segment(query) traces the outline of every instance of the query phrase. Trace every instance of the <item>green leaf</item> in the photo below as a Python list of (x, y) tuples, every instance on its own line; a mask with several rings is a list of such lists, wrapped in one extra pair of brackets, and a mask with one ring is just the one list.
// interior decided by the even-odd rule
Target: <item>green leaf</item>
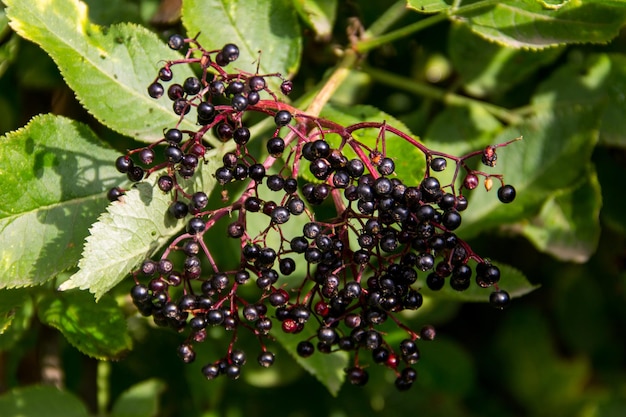
[(463, 88), (470, 94), (477, 97), (483, 97), (495, 94), (499, 95), (509, 90), (517, 84), (526, 80), (540, 68), (552, 63), (563, 52), (563, 48), (553, 48), (537, 51), (531, 51), (512, 48), (489, 42), (471, 32), (467, 26), (460, 24), (456, 24), (451, 27), (448, 39), (448, 50), (454, 66), (463, 79)]
[[(302, 49), (302, 41), (297, 16), (290, 0), (260, 0), (253, 2), (244, 2), (233, 0), (188, 0), (183, 3), (182, 20), (189, 36), (194, 37), (199, 33), (198, 40), (207, 49), (221, 49), (226, 43), (233, 43), (239, 46), (240, 58), (229, 66), (251, 73), (256, 73), (259, 64), (258, 72), (262, 74), (279, 73), (288, 78), (294, 75), (299, 67)], [(278, 92), (279, 82), (274, 77), (268, 81), (272, 89)], [(219, 25), (207, 26), (211, 22), (219, 22)]]
[(0, 408), (3, 416), (12, 417), (39, 417), (43, 416), (52, 417), (88, 417), (89, 415), (85, 406), (76, 396), (68, 392), (60, 390), (51, 386), (31, 386), (27, 387), (14, 389), (0, 396)]
[[(507, 318), (499, 328), (493, 348), (498, 353), (496, 361), (493, 365), (497, 370), (504, 366), (507, 371), (498, 375), (498, 381), (518, 402), (526, 407), (531, 415), (545, 415), (562, 414), (566, 407), (580, 400), (589, 381), (591, 370), (588, 361), (582, 357), (561, 358), (556, 349), (553, 339), (554, 332), (550, 327), (545, 318), (538, 310), (521, 307), (507, 311)], [(566, 415), (576, 414), (567, 412)]]
[(626, 100), (623, 95), (626, 90), (626, 57), (621, 54), (606, 54), (602, 53), (585, 56), (578, 54), (572, 54), (568, 63), (558, 68), (550, 78), (540, 85), (532, 100), (532, 104), (538, 111), (555, 106), (565, 106), (592, 105), (601, 110), (600, 118), (600, 139), (601, 143), (613, 146), (626, 147), (626, 121), (623, 116), (626, 112)]
[(33, 299), (30, 296), (30, 289), (21, 288), (19, 289), (8, 289), (0, 290), (0, 351), (8, 351), (20, 340), (30, 327), (32, 317), (34, 313)]
[(4, 191), (0, 206), (0, 289), (40, 284), (52, 278), (60, 272), (76, 264), (80, 257), (80, 242), (86, 237), (88, 228), (105, 206), (107, 200), (103, 190), (119, 182), (120, 174), (115, 170), (113, 162), (118, 154), (103, 144), (86, 125), (59, 116), (46, 115), (35, 117), (26, 127), (0, 138), (0, 182)]
[[(128, 275), (141, 262), (153, 254), (184, 227), (186, 221), (173, 219), (167, 211), (172, 199), (171, 195), (161, 192), (155, 184), (158, 178), (158, 173), (154, 173), (146, 181), (136, 184), (134, 188), (128, 191), (122, 199), (109, 205), (106, 211), (90, 229), (79, 265), (80, 270), (60, 286), (59, 290), (67, 290), (73, 288), (89, 289), (98, 299)], [(206, 155), (210, 163), (199, 165), (194, 180), (184, 181), (183, 187), (190, 187), (195, 180), (194, 187), (210, 194), (216, 182), (212, 175), (220, 162), (213, 153)]]
[(297, 352), (297, 346), (299, 342), (315, 335), (314, 323), (310, 323), (296, 336), (285, 333), (279, 329), (272, 332), (272, 335), (302, 367), (320, 381), (329, 391), (332, 395), (336, 397), (345, 379), (345, 369), (348, 365), (349, 355), (344, 351), (338, 351), (328, 354), (323, 354), (318, 352), (307, 358), (302, 358)]
[(38, 304), (38, 312), (39, 318), (43, 323), (58, 329), (73, 346), (86, 355), (99, 359), (115, 359), (131, 348), (132, 342), (127, 330), (126, 322), (123, 312), (112, 297), (103, 297), (97, 303), (89, 293), (81, 291), (71, 291), (73, 292), (48, 294), (41, 299)]
[(121, 394), (114, 404), (111, 413), (111, 417), (153, 417), (158, 415), (159, 411), (159, 396), (165, 389), (165, 383), (157, 379), (150, 379), (132, 386)]
[(4, 334), (7, 329), (11, 324), (16, 315), (16, 313), (21, 305), (28, 302), (28, 291), (24, 289), (13, 289), (9, 290), (0, 290), (0, 335)]
[[(154, 100), (147, 95), (147, 87), (154, 80), (163, 61), (181, 59), (180, 55), (171, 50), (152, 33), (140, 26), (129, 24), (121, 24), (107, 28), (89, 23), (86, 5), (78, 1), (48, 0), (5, 0), (11, 27), (21, 36), (38, 44), (54, 59), (67, 83), (87, 110), (105, 125), (121, 133), (142, 141), (154, 141), (161, 138), (165, 127), (175, 125), (179, 119), (172, 111), (168, 99)], [(193, 74), (187, 66), (177, 65), (173, 82), (180, 82)], [(181, 123), (182, 128), (196, 130), (191, 117)]]
[(626, 22), (626, 3), (619, 1), (594, 0), (584, 1), (565, 1), (553, 2), (530, 0), (510, 0), (505, 2), (493, 0), (480, 0), (472, 2), (462, 2), (460, 7), (452, 7), (452, 1), (418, 0), (409, 0), (408, 3), (411, 8), (424, 13), (447, 12), (451, 19), (466, 25), (473, 31), (488, 40), (514, 48), (538, 49), (573, 43), (607, 43), (618, 35), (621, 28)]
[[(471, 285), (466, 291), (456, 291), (446, 284), (440, 291), (433, 291), (429, 289), (425, 283), (425, 278), (420, 278), (418, 287), (421, 285), (421, 293), (425, 296), (439, 300), (440, 299), (451, 300), (463, 302), (488, 302), (490, 293), (494, 291), (493, 288), (482, 288), (477, 285)], [(511, 266), (494, 261), (491, 262), (499, 267), (501, 274), (501, 279), (498, 285), (501, 290), (507, 291), (512, 298), (516, 298), (521, 297), (539, 288), (539, 285), (535, 285), (531, 284), (522, 272)]]
[(601, 0), (579, 1), (564, 1), (560, 7), (549, 6), (545, 3), (533, 0), (512, 0), (505, 2), (487, 0), (478, 2), (459, 9), (456, 13), (464, 24), (468, 25), (472, 30), (487, 39), (511, 47), (537, 49), (572, 43), (606, 43), (617, 36), (621, 27), (626, 23), (626, 5), (622, 2)]
[(295, 7), (298, 13), (303, 20), (310, 28), (314, 30), (317, 39), (322, 40), (328, 40), (331, 36), (336, 17), (338, 4), (337, 0), (292, 0)]
[(453, 2), (452, 0), (407, 0), (407, 7), (421, 13), (435, 13), (444, 11), (448, 10)]
[(590, 167), (587, 179), (581, 186), (569, 192), (559, 193), (546, 200), (539, 214), (530, 223), (523, 225), (522, 233), (542, 251), (548, 253), (563, 261), (586, 262), (595, 251), (600, 237), (600, 228), (599, 215), (602, 204), (602, 198), (599, 181), (592, 167)]
[(563, 106), (531, 117), (521, 124), (506, 129), (494, 139), (494, 143), (502, 143), (523, 135), (523, 139), (498, 149), (497, 167), (492, 168), (482, 167), (486, 172), (504, 175), (504, 183), (514, 185), (518, 194), (512, 203), (504, 204), (499, 201), (496, 194), (500, 182), (495, 178), (493, 190), (487, 193), (482, 185), (468, 193), (469, 207), (463, 214), (463, 223), (459, 229), (459, 235), (464, 238), (478, 234), (486, 228), (492, 228), (503, 224), (521, 221), (536, 214), (543, 203), (558, 190), (568, 190), (584, 181), (588, 173), (587, 169), (598, 135), (597, 111), (593, 107), (575, 106)]

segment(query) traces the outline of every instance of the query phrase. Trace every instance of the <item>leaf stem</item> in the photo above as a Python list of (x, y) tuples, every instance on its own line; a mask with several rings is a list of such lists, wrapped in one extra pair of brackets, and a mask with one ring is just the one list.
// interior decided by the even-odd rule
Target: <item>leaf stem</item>
[(400, 76), (394, 73), (370, 67), (365, 65), (360, 68), (374, 80), (387, 85), (421, 96), (437, 100), (451, 106), (455, 106), (468, 107), (472, 105), (479, 105), (496, 117), (508, 124), (516, 124), (521, 122), (522, 118), (506, 108), (489, 103), (453, 93), (433, 86), (428, 84), (418, 82), (410, 78)]
[(448, 15), (444, 13), (440, 13), (435, 15), (427, 17), (401, 28), (380, 36), (367, 39), (357, 42), (354, 46), (355, 50), (360, 53), (365, 53), (381, 46), (403, 38), (448, 19)]
[(110, 401), (110, 380), (111, 366), (110, 362), (101, 360), (97, 364), (97, 402), (98, 416), (105, 416), (107, 413), (107, 408)]
[(399, 0), (385, 11), (376, 21), (371, 24), (364, 34), (363, 39), (367, 39), (381, 35), (391, 26), (406, 14), (407, 10), (406, 0)]

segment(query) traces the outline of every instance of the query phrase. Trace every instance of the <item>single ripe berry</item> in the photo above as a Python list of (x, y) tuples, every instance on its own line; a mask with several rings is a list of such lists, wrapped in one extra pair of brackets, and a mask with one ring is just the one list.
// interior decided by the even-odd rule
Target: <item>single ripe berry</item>
[(183, 85), (183, 89), (186, 94), (191, 95), (195, 95), (199, 93), (202, 87), (202, 85), (199, 79), (195, 77), (189, 77), (184, 81)]
[(124, 155), (117, 158), (115, 164), (117, 170), (121, 173), (127, 173), (134, 165), (132, 159), (128, 156)]
[(163, 85), (157, 82), (153, 82), (155, 83), (150, 84), (148, 88), (148, 92), (149, 96), (155, 99), (157, 99), (161, 97), (165, 91)]
[(390, 175), (394, 172), (395, 168), (395, 164), (393, 160), (389, 158), (386, 157), (381, 159), (378, 165), (377, 169), (380, 174), (385, 176)]
[(269, 139), (266, 146), (268, 151), (271, 156), (275, 157), (279, 157), (283, 152), (285, 148), (285, 144), (283, 139), (279, 137), (274, 137), (270, 139)]
[(198, 217), (191, 218), (187, 225), (187, 232), (193, 235), (201, 232), (204, 231), (206, 225), (205, 221)]
[(244, 126), (239, 127), (234, 130), (233, 134), (233, 140), (239, 145), (244, 145), (249, 141), (250, 137), (250, 132), (248, 128)]
[(261, 76), (255, 75), (257, 76), (253, 76), (248, 80), (248, 84), (251, 90), (256, 92), (264, 89), (266, 85), (265, 79)]
[(169, 192), (173, 188), (174, 182), (172, 177), (168, 175), (162, 175), (157, 181), (159, 189), (164, 192)]
[(183, 137), (183, 136), (182, 132), (178, 129), (174, 128), (166, 131), (164, 136), (166, 140), (172, 144), (178, 144), (182, 141)]
[(501, 290), (491, 292), (490, 296), (489, 301), (492, 306), (499, 309), (503, 309), (509, 305), (510, 301), (510, 296), (507, 291)]
[(447, 162), (445, 158), (440, 157), (436, 157), (431, 161), (430, 165), (431, 169), (432, 169), (437, 172), (440, 172), (446, 169), (447, 165)]
[(292, 118), (291, 114), (287, 111), (285, 110), (281, 110), (276, 113), (276, 114), (274, 118), (276, 125), (280, 127), (284, 126), (290, 123), (290, 122)]
[(184, 93), (182, 86), (179, 84), (173, 84), (168, 87), (168, 89), (167, 94), (169, 99), (173, 101), (177, 99), (182, 97)]
[(178, 34), (173, 34), (175, 35), (171, 35), (168, 41), (168, 45), (171, 49), (176, 50), (180, 50), (183, 46), (185, 42), (184, 41), (184, 37)]
[(127, 176), (130, 181), (134, 182), (138, 182), (142, 180), (144, 175), (144, 169), (138, 166), (132, 166), (127, 173)]
[(286, 80), (282, 82), (280, 87), (281, 91), (284, 95), (288, 95), (293, 89), (293, 84), (290, 80)]
[(510, 185), (504, 185), (498, 189), (497, 194), (500, 201), (504, 203), (510, 203), (515, 199), (516, 195), (516, 191), (514, 187)]
[(173, 74), (170, 68), (168, 67), (163, 67), (159, 70), (158, 77), (161, 81), (169, 81), (173, 78)]
[(248, 104), (248, 101), (246, 97), (241, 94), (235, 94), (231, 100), (231, 104), (234, 110), (239, 111), (243, 111), (247, 108)]
[(154, 160), (154, 155), (155, 157), (154, 151), (150, 148), (145, 148), (141, 150), (139, 154), (139, 158), (142, 163), (146, 165), (151, 165)]
[(221, 51), (221, 55), (226, 61), (231, 62), (235, 61), (239, 56), (239, 50), (237, 46), (234, 44), (230, 43), (225, 45), (224, 45)]
[(117, 187), (113, 187), (107, 192), (107, 196), (108, 200), (112, 202), (118, 200), (124, 193), (124, 192), (121, 188)]
[(258, 357), (258, 361), (259, 365), (265, 368), (272, 366), (274, 362), (275, 358), (274, 354), (272, 352), (266, 351), (261, 353)]

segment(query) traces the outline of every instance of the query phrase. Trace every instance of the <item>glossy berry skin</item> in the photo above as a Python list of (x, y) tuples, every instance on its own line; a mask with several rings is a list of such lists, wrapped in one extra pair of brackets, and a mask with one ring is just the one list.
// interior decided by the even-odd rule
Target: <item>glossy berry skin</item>
[(191, 218), (187, 225), (187, 229), (188, 233), (192, 234), (196, 234), (200, 233), (204, 231), (206, 225), (205, 221), (198, 217)]
[(221, 55), (226, 61), (231, 62), (235, 61), (239, 56), (239, 48), (234, 44), (231, 43), (224, 45), (221, 51)]
[(290, 123), (290, 122), (292, 118), (291, 114), (287, 111), (285, 110), (281, 110), (276, 113), (276, 114), (274, 118), (275, 124), (279, 127), (285, 126)]
[(125, 155), (124, 155), (117, 158), (115, 164), (117, 170), (121, 173), (127, 173), (134, 165), (134, 164), (131, 158)]
[(440, 172), (446, 169), (447, 165), (447, 162), (445, 158), (439, 157), (437, 157), (432, 160), (430, 165), (431, 169), (432, 169), (437, 172)]
[(274, 137), (270, 139), (269, 139), (266, 145), (268, 152), (271, 156), (276, 157), (280, 156), (283, 152), (285, 148), (285, 144), (283, 139), (279, 137)]
[(505, 185), (501, 187), (500, 187), (497, 192), (498, 198), (501, 202), (506, 203), (510, 203), (515, 199), (516, 195), (516, 191), (514, 187), (510, 185)]
[(199, 93), (202, 87), (202, 85), (199, 79), (195, 77), (189, 77), (184, 81), (183, 85), (183, 89), (186, 94), (191, 95), (195, 95)]
[(112, 187), (107, 193), (107, 199), (112, 202), (118, 200), (123, 194), (124, 196), (124, 192), (121, 188), (117, 187)]
[(489, 299), (490, 304), (494, 307), (502, 310), (510, 304), (510, 296), (507, 291), (499, 290), (491, 293)]
[(168, 40), (168, 45), (171, 49), (176, 50), (180, 50), (184, 45), (184, 37), (178, 34), (174, 34), (173, 36), (172, 34)]
[(157, 82), (151, 84), (148, 88), (148, 92), (149, 96), (155, 99), (159, 98), (163, 95), (165, 90), (164, 89), (163, 85)]

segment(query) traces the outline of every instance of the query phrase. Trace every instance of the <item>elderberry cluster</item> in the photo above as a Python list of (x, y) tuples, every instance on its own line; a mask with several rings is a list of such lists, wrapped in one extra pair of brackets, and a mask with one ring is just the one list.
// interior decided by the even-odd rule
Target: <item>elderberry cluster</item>
[[(166, 62), (147, 91), (155, 100), (167, 93), (174, 113), (180, 116), (178, 125), (166, 129), (160, 141), (118, 157), (115, 167), (135, 183), (152, 174), (158, 175), (157, 188), (173, 198), (166, 217), (185, 220), (185, 228), (157, 259), (146, 259), (132, 275), (135, 281), (130, 296), (142, 315), (151, 316), (156, 324), (187, 334), (177, 353), (186, 364), (196, 359), (194, 345), (207, 339), (207, 329), (218, 326), (232, 333), (223, 357), (205, 363), (201, 371), (208, 380), (223, 375), (236, 380), (248, 358), (239, 343), (241, 329), (246, 329), (259, 339), (258, 363), (263, 367), (272, 366), (275, 357), (265, 343), (276, 330), (302, 338), (295, 349), (302, 358), (342, 350), (352, 353), (351, 365), (345, 370), (348, 381), (359, 386), (368, 382), (367, 362), (389, 367), (396, 375), (395, 386), (400, 390), (408, 389), (416, 379), (415, 365), (421, 357), (417, 342), (435, 338), (435, 329), (427, 324), (418, 332), (403, 325), (401, 311), (419, 309), (423, 302), (421, 286), (437, 291), (448, 285), (457, 292), (467, 290), (473, 283), (483, 288), (494, 288), (489, 297), (491, 304), (501, 309), (510, 302), (509, 294), (499, 288), (500, 269), (477, 254), (454, 232), (462, 223), (461, 213), (469, 207), (463, 191), (475, 189), (482, 177), (488, 191), (495, 180), (501, 182), (496, 195), (503, 204), (515, 199), (515, 188), (505, 183), (502, 176), (471, 169), (466, 161), (478, 156), (487, 167), (495, 166), (498, 148), (509, 142), (457, 157), (432, 150), (384, 122), (364, 122), (346, 126), (301, 112), (279, 100), (266, 80), (278, 79), (282, 94), (290, 93), (292, 85), (279, 74), (228, 73), (225, 69), (240, 53), (233, 43), (209, 52), (195, 40), (173, 35), (168, 42), (173, 50), (188, 48), (183, 59)], [(406, 182), (397, 174), (394, 160), (403, 156), (385, 154), (388, 140), (406, 140), (422, 152), (428, 164), (423, 178), (417, 183)], [(221, 207), (209, 207), (209, 190), (188, 188), (184, 180), (192, 179), (210, 158), (219, 158), (210, 143), (223, 143), (222, 164), (212, 173), (223, 194)], [(227, 236), (240, 243), (237, 268), (225, 269), (212, 255), (212, 243), (204, 235), (221, 221), (227, 222)], [(252, 136), (244, 117), (250, 113), (273, 118), (273, 134), (255, 139), (265, 141), (261, 153), (248, 146)], [(179, 64), (199, 65), (200, 76), (162, 86), (173, 79), (172, 67)], [(396, 344), (386, 341), (381, 325), (392, 321), (407, 334)], [(193, 107), (197, 113), (197, 130), (182, 130), (179, 125)], [(360, 142), (353, 133), (374, 130), (379, 135), (374, 146)], [(436, 175), (453, 162), (456, 168), (450, 184), (441, 184)], [(297, 217), (302, 226), (295, 235), (288, 235), (285, 225)], [(334, 217), (319, 218), (319, 207), (334, 207)], [(111, 201), (123, 198), (124, 191), (117, 187), (108, 193)]]

